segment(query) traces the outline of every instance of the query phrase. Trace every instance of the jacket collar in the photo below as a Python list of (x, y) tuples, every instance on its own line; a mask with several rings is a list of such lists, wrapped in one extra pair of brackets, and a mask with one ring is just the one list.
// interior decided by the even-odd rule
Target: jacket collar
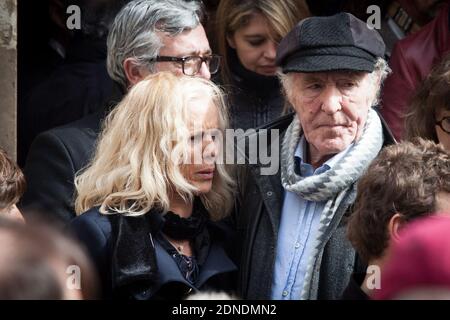
[[(260, 163), (249, 165), (253, 178), (258, 186), (261, 196), (268, 213), (274, 233), (277, 234), (279, 227), (281, 211), (283, 201), (284, 193), (281, 183), (280, 160), (278, 157), (277, 169), (275, 174), (266, 174), (268, 175), (261, 174), (261, 169), (265, 166)], [(260, 140), (261, 136), (273, 129), (278, 130), (278, 141), (271, 136), (271, 138), (265, 141), (271, 141), (267, 150), (271, 150), (272, 143), (276, 143), (278, 148), (278, 156), (280, 152), (282, 139), (287, 128), (292, 121), (294, 116), (294, 112), (273, 121), (262, 127), (259, 129), (265, 129), (268, 131), (261, 130), (257, 130), (256, 134)], [(246, 159), (247, 163), (250, 163), (250, 159)], [(252, 140), (250, 136), (247, 142)]]
[(116, 288), (133, 284), (140, 283), (144, 285), (145, 289), (145, 295), (151, 296), (160, 288), (165, 284), (171, 282), (179, 282), (191, 287), (195, 290), (200, 287), (210, 278), (218, 274), (229, 272), (236, 270), (236, 266), (228, 257), (223, 248), (215, 243), (212, 243), (205, 261), (201, 267), (199, 277), (194, 288), (185, 280), (173, 258), (167, 252), (157, 241), (156, 235), (160, 229), (162, 221), (159, 214), (151, 211), (143, 216), (133, 217), (128, 217), (121, 215), (117, 215), (111, 216), (112, 231), (113, 235), (112, 274), (112, 287)]

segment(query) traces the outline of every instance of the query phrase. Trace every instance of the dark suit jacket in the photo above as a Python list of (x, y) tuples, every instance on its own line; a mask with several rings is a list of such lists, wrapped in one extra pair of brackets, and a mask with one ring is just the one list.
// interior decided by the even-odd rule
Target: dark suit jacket
[(74, 178), (76, 173), (87, 165), (95, 150), (95, 143), (101, 128), (102, 119), (109, 109), (120, 101), (123, 94), (117, 85), (109, 101), (101, 111), (64, 126), (52, 129), (42, 133), (36, 138), (30, 149), (24, 170), (28, 186), (20, 205), (26, 220), (43, 217), (52, 222), (65, 224), (75, 217), (74, 204)]
[(72, 44), (67, 49), (67, 56), (64, 63), (34, 86), (28, 95), (22, 96), (19, 117), (18, 137), (19, 141), (18, 148), (20, 165), (24, 165), (28, 151), (34, 139), (41, 133), (56, 127), (68, 124), (101, 110), (112, 94), (113, 82), (107, 73), (106, 64), (106, 39), (93, 40), (82, 37), (75, 37)]

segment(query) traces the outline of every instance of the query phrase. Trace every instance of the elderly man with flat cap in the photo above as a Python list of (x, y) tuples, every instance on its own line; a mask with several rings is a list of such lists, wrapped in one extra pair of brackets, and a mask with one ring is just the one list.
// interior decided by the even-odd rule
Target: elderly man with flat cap
[[(262, 164), (248, 164), (238, 169), (239, 191), (235, 218), (239, 235), (240, 274), (239, 278), (240, 294), (246, 299), (338, 299), (348, 283), (352, 271), (365, 271), (345, 235), (346, 223), (356, 195), (356, 182), (384, 145), (396, 142), (374, 109), (381, 85), (389, 70), (384, 58), (385, 46), (377, 31), (369, 29), (366, 24), (348, 13), (341, 13), (330, 17), (313, 17), (303, 20), (281, 41), (277, 53), (277, 62), (281, 70), (280, 75), (287, 98), (295, 112), (277, 120), (263, 129), (278, 130), (279, 138), (273, 133), (269, 143), (278, 144), (279, 156), (279, 171), (273, 175), (262, 175)], [(267, 130), (259, 130), (255, 135), (260, 135)], [(268, 145), (269, 150), (278, 150)], [(276, 155), (271, 154), (272, 161)]]

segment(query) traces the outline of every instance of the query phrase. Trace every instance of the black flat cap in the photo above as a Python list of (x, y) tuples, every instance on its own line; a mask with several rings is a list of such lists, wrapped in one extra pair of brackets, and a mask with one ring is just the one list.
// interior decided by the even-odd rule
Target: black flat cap
[(385, 45), (378, 31), (369, 29), (367, 24), (348, 13), (340, 13), (333, 16), (325, 17), (312, 17), (304, 19), (293, 28), (282, 40), (277, 50), (276, 62), (282, 69), (283, 73), (294, 72), (319, 72), (341, 70), (348, 70), (372, 72), (376, 61), (378, 57), (384, 57)]

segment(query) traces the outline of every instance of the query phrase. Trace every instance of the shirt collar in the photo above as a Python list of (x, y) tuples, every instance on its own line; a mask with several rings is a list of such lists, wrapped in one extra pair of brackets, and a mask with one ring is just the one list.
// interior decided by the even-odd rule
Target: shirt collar
[[(314, 169), (314, 174), (318, 174), (326, 171), (334, 167), (354, 146), (354, 142), (347, 147), (347, 148), (326, 161), (319, 167), (315, 171)], [(311, 166), (311, 165), (303, 160), (306, 158), (306, 150), (307, 142), (303, 134), (300, 138), (299, 142), (294, 153), (294, 158), (298, 158), (297, 159), (299, 166), (305, 164)]]

